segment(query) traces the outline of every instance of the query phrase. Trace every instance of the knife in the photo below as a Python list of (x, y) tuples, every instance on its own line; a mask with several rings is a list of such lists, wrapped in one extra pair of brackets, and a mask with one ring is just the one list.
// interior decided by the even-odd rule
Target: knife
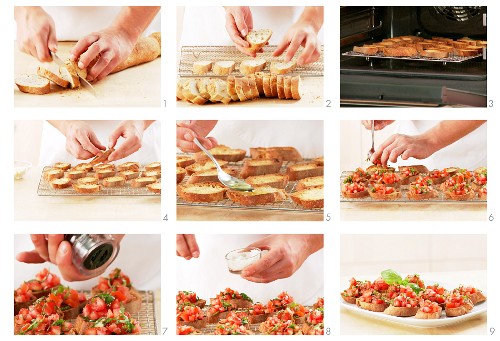
[[(89, 81), (79, 76), (80, 81), (84, 88), (86, 88), (94, 97), (98, 97), (96, 96), (96, 92), (95, 90)], [(58, 56), (56, 52), (50, 51), (50, 53), (53, 59), (58, 66), (64, 65), (64, 63), (60, 57)]]

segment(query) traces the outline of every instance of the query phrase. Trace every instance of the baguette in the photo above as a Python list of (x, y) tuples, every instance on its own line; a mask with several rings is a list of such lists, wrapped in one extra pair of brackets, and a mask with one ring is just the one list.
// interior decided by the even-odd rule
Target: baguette
[(115, 176), (116, 172), (114, 170), (110, 169), (106, 169), (102, 170), (99, 170), (95, 172), (95, 176), (99, 179), (101, 180), (108, 177), (112, 177)]
[(72, 180), (68, 178), (58, 178), (60, 179), (55, 179), (51, 181), (50, 182), (50, 186), (54, 189), (61, 189), (66, 188), (71, 186), (72, 182)]
[(293, 99), (293, 97), (291, 87), (292, 79), (290, 76), (286, 76), (284, 79), (284, 84), (285, 98), (288, 99)]
[(267, 73), (264, 73), (262, 77), (263, 77), (262, 84), (263, 82), (263, 89), (265, 97), (270, 98), (274, 97), (271, 88), (271, 75)]
[(247, 77), (252, 95), (253, 99), (258, 98), (260, 97), (259, 92), (257, 85), (256, 78), (254, 74), (250, 74), (252, 75), (248, 75)]
[(93, 171), (93, 165), (89, 163), (82, 163), (77, 165), (71, 169), (76, 170), (83, 170), (87, 172), (89, 172)]
[(79, 69), (76, 63), (68, 59), (64, 63), (64, 65), (61, 65), (59, 69), (61, 76), (64, 80), (68, 81), (71, 89), (79, 88), (81, 84), (80, 85), (80, 81), (78, 71)]
[(213, 61), (197, 61), (193, 63), (192, 71), (194, 75), (204, 75), (208, 73), (212, 68)]
[(161, 194), (161, 183), (157, 182), (156, 183), (150, 184), (149, 184), (146, 186), (148, 190), (156, 194)]
[(297, 183), (296, 187), (296, 191), (300, 191), (309, 188), (321, 186), (324, 186), (324, 177), (322, 176), (316, 176), (312, 177), (307, 177), (302, 179)]
[(187, 172), (186, 171), (184, 168), (178, 167), (176, 169), (176, 180), (177, 184), (181, 183), (184, 178), (185, 177)]
[(250, 87), (250, 82), (249, 78), (245, 77), (242, 77), (241, 79), (242, 89), (245, 96), (248, 100), (252, 100), (255, 99), (255, 94), (253, 91), (251, 85)]
[(291, 165), (287, 168), (286, 173), (289, 177), (290, 181), (294, 181), (303, 179), (309, 177), (322, 176), (324, 168), (321, 166), (319, 166), (315, 163), (303, 163), (301, 164), (297, 164)]
[[(214, 169), (216, 168), (215, 164), (211, 161), (206, 161), (208, 162), (200, 163), (195, 163), (191, 165), (186, 167), (187, 174), (190, 175), (197, 172), (210, 169)], [(218, 160), (218, 162), (221, 167), (226, 166), (228, 162), (223, 160)]]
[(301, 99), (302, 89), (302, 82), (300, 76), (293, 76), (291, 80), (291, 84), (292, 98), (295, 100), (299, 100)]
[[(185, 98), (190, 102), (194, 104), (202, 105), (203, 104), (207, 101), (207, 99), (203, 97), (198, 89), (197, 81), (194, 79), (190, 79), (186, 81), (185, 81), (183, 85), (183, 89), (184, 89), (183, 93)], [(208, 90), (208, 85), (207, 88)]]
[(152, 61), (161, 56), (161, 32), (155, 32), (146, 37), (140, 37), (137, 41), (131, 53), (128, 55), (127, 59), (113, 69), (110, 73), (115, 73), (131, 67), (135, 66)]
[(239, 101), (239, 98), (236, 92), (235, 85), (235, 77), (231, 75), (227, 77), (227, 91), (229, 95), (233, 101)]
[(39, 66), (37, 70), (37, 74), (40, 76), (45, 78), (60, 86), (64, 88), (66, 88), (69, 86), (69, 82), (61, 77), (60, 75), (56, 74), (50, 70), (43, 67)]
[(270, 72), (273, 74), (286, 74), (290, 73), (295, 69), (297, 65), (295, 61), (291, 61), (287, 62), (275, 62), (271, 63)]
[(64, 171), (60, 169), (56, 169), (52, 168), (44, 172), (43, 176), (45, 180), (50, 182), (50, 181), (61, 178), (64, 176)]
[(207, 183), (187, 184), (185, 185), (181, 184), (177, 186), (177, 194), (183, 199), (189, 202), (214, 202), (223, 200), (226, 190), (225, 186), (219, 183)]
[(95, 193), (101, 191), (101, 185), (97, 184), (80, 184), (76, 183), (78, 184), (73, 184), (72, 186), (74, 190), (81, 194), (88, 194)]
[(264, 89), (263, 79), (264, 73), (262, 72), (256, 72), (255, 75), (255, 79), (259, 95), (259, 97), (263, 97), (265, 96)]
[(298, 205), (303, 207), (307, 209), (322, 208), (324, 207), (324, 192), (323, 187), (312, 187), (314, 188), (309, 188), (293, 193), (289, 195), (293, 202), (294, 202)]
[(249, 192), (238, 191), (232, 190), (228, 190), (226, 193), (229, 199), (234, 202), (238, 203), (244, 206), (252, 206), (268, 204), (276, 202), (285, 200), (286, 196), (283, 190), (279, 189), (269, 186), (263, 186), (259, 187), (256, 187), (253, 191)]
[(23, 74), (15, 79), (15, 83), (21, 92), (40, 95), (46, 94), (50, 92), (50, 81), (47, 79), (38, 75), (30, 74)]
[(241, 102), (247, 101), (248, 99), (246, 96), (246, 95), (243, 88), (243, 78), (235, 78), (235, 90), (238, 97)]
[(213, 71), (214, 75), (221, 76), (223, 76), (231, 74), (234, 69), (235, 65), (235, 61), (216, 61), (213, 66)]
[(207, 90), (211, 97), (211, 101), (214, 102), (221, 102), (225, 104), (231, 103), (231, 99), (232, 100), (227, 91), (227, 82), (221, 79), (212, 79), (210, 83), (208, 83), (207, 88)]
[(84, 177), (77, 180), (77, 183), (85, 185), (92, 184), (98, 185), (99, 183), (99, 179), (96, 177), (88, 176), (90, 177)]
[(124, 171), (132, 170), (133, 171), (139, 171), (140, 167), (139, 163), (137, 162), (127, 162), (118, 166), (117, 169), (119, 172)]
[[(230, 162), (237, 162), (243, 160), (245, 156), (246, 151), (242, 149), (233, 149), (224, 145), (219, 145), (209, 150), (209, 152), (218, 160), (222, 160)], [(209, 160), (208, 156), (203, 152), (196, 152), (194, 156), (195, 161), (199, 163), (206, 162)]]
[(119, 187), (124, 186), (126, 179), (125, 177), (121, 176), (114, 176), (110, 177), (104, 178), (102, 182), (103, 186), (108, 187)]
[(177, 155), (176, 158), (176, 166), (179, 167), (184, 168), (190, 165), (195, 163), (195, 161), (192, 156), (182, 155)]
[(419, 308), (417, 307), (396, 307), (392, 305), (391, 305), (385, 309), (384, 313), (388, 315), (402, 317), (408, 317), (415, 316), (417, 313)]
[(197, 80), (196, 83), (200, 96), (207, 100), (208, 101), (213, 102), (217, 102), (211, 95), (208, 91), (207, 86), (214, 81), (210, 78), (202, 78), (204, 79)]
[(134, 188), (146, 187), (148, 185), (156, 182), (158, 180), (154, 177), (142, 177), (134, 179), (131, 182), (131, 187)]
[(66, 178), (73, 179), (73, 180), (83, 178), (87, 176), (87, 172), (82, 170), (69, 170), (65, 175)]
[(113, 164), (99, 164), (92, 167), (93, 171), (106, 170), (111, 170), (115, 171), (116, 169), (115, 165)]
[(240, 64), (239, 68), (240, 72), (244, 75), (247, 75), (254, 74), (261, 71), (265, 68), (267, 63), (266, 60), (260, 59), (252, 59), (250, 60), (243, 60)]
[(274, 188), (283, 189), (287, 186), (289, 180), (287, 175), (283, 174), (276, 173), (274, 174), (268, 174), (248, 177), (245, 181), (253, 187), (269, 186)]
[(241, 178), (246, 178), (250, 176), (278, 173), (282, 165), (282, 161), (274, 159), (255, 160), (251, 159), (252, 160), (245, 160), (240, 175)]
[(278, 97), (277, 82), (277, 75), (275, 74), (271, 74), (270, 79), (270, 83), (271, 93), (273, 98)]
[(278, 98), (281, 99), (286, 99), (284, 83), (284, 77), (281, 75), (277, 75), (277, 86)]
[(269, 29), (262, 29), (260, 30), (251, 30), (245, 37), (245, 39), (249, 44), (248, 50), (252, 52), (257, 52), (261, 50), (267, 43), (271, 37), (273, 32)]
[[(217, 169), (208, 169), (210, 170), (206, 170), (194, 173), (191, 175), (187, 182), (187, 184), (201, 183), (206, 182), (217, 182), (219, 181)], [(223, 170), (228, 174), (232, 176), (237, 176), (238, 172), (239, 171), (235, 168), (231, 167), (224, 167)]]

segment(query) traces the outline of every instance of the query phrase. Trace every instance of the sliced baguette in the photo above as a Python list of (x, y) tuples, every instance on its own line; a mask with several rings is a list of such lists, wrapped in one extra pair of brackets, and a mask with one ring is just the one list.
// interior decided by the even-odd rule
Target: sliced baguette
[(125, 177), (126, 180), (130, 180), (138, 178), (140, 174), (140, 172), (138, 171), (128, 170), (130, 171), (124, 171), (117, 173), (121, 176)]
[(88, 185), (89, 184), (99, 184), (99, 180), (97, 177), (89, 176), (88, 177), (84, 177), (77, 180), (77, 183), (80, 184)]
[(240, 100), (236, 92), (235, 85), (235, 77), (231, 75), (227, 77), (227, 91), (233, 102), (234, 101), (238, 101)]
[(283, 189), (287, 186), (289, 179), (287, 175), (278, 173), (268, 174), (248, 177), (245, 181), (253, 187), (257, 187), (268, 186), (276, 188)]
[[(184, 81), (183, 87), (184, 91), (183, 93), (185, 97), (190, 102), (194, 104), (202, 105), (203, 104), (207, 101), (207, 99), (203, 97), (198, 89), (197, 82), (195, 79), (190, 79), (185, 82)], [(207, 88), (208, 90), (208, 85)]]
[(226, 194), (231, 201), (238, 203), (244, 206), (252, 206), (268, 204), (273, 203), (278, 201), (282, 201), (286, 199), (286, 195), (282, 189), (278, 189), (270, 186), (263, 186), (259, 187), (255, 187), (253, 191), (249, 192), (240, 191), (228, 190)]
[(270, 72), (273, 74), (286, 74), (290, 73), (295, 69), (297, 65), (295, 61), (291, 61), (287, 62), (275, 62), (271, 63)]
[(292, 98), (295, 100), (299, 100), (301, 99), (302, 89), (302, 82), (300, 76), (295, 76), (291, 78), (291, 84)]
[(161, 171), (161, 163), (159, 162), (154, 162), (145, 166), (145, 168), (147, 171), (151, 171), (156, 170)]
[(242, 77), (241, 79), (242, 89), (245, 96), (248, 100), (252, 100), (255, 99), (255, 95), (250, 85), (250, 81), (248, 77)]
[(42, 77), (46, 78), (56, 84), (64, 88), (66, 88), (69, 86), (69, 82), (61, 77), (60, 75), (55, 73), (50, 70), (43, 67), (39, 66), (37, 70), (37, 74)]
[(219, 183), (198, 183), (196, 184), (187, 184), (185, 185), (181, 184), (177, 186), (177, 194), (183, 199), (190, 202), (214, 202), (223, 200), (226, 191), (226, 187)]
[(38, 75), (30, 74), (23, 74), (15, 79), (15, 83), (21, 92), (40, 95), (46, 94), (50, 92), (50, 81), (47, 79)]
[(213, 71), (214, 75), (221, 76), (225, 76), (231, 74), (234, 69), (235, 65), (235, 61), (216, 61), (213, 66)]
[(123, 176), (114, 176), (110, 177), (104, 178), (102, 182), (103, 186), (108, 187), (120, 187), (125, 185), (126, 178)]
[(244, 75), (247, 75), (254, 74), (261, 71), (265, 68), (267, 63), (266, 60), (260, 59), (251, 59), (249, 60), (243, 60), (240, 64), (239, 68), (240, 72)]
[[(191, 165), (186, 167), (187, 174), (190, 175), (197, 172), (205, 170), (212, 169), (216, 168), (215, 164), (211, 161), (206, 161), (208, 162), (200, 163), (195, 163)], [(218, 162), (221, 167), (225, 166), (229, 162), (222, 160), (218, 160)]]
[(256, 74), (255, 72), (255, 77), (257, 88), (259, 93), (259, 97), (264, 97), (265, 95), (264, 91), (263, 78), (264, 73), (262, 72), (257, 72)]
[(204, 79), (197, 80), (196, 84), (200, 95), (202, 97), (208, 101), (214, 102), (218, 102), (216, 100), (212, 99), (212, 97), (208, 91), (207, 87), (212, 81), (212, 79), (210, 78), (202, 78)]
[(195, 163), (195, 161), (192, 156), (182, 155), (177, 155), (176, 158), (176, 166), (179, 167), (184, 168), (194, 163)]
[(176, 170), (176, 182), (177, 184), (181, 183), (184, 178), (185, 177), (187, 173), (185, 169), (180, 167), (177, 167)]
[(278, 173), (282, 165), (282, 161), (275, 159), (271, 159), (255, 160), (251, 159), (249, 160), (245, 160), (240, 175), (241, 178), (246, 178), (250, 176)]
[(116, 169), (115, 165), (113, 164), (97, 164), (99, 165), (94, 165), (92, 169), (95, 171), (104, 170), (111, 170), (115, 171)]
[(243, 77), (241, 78), (235, 78), (235, 90), (238, 97), (241, 102), (247, 101), (248, 100), (243, 89)]
[(250, 45), (248, 48), (249, 51), (256, 52), (260, 51), (266, 44), (268, 42), (272, 35), (272, 30), (268, 29), (262, 29), (260, 30), (253, 30), (248, 33), (245, 37), (245, 39)]
[(148, 171), (143, 171), (140, 176), (143, 177), (155, 177), (156, 179), (160, 179), (161, 177), (161, 171), (159, 170), (152, 170)]
[(230, 103), (232, 99), (228, 93), (227, 90), (227, 82), (221, 79), (212, 79), (212, 80), (207, 86), (207, 90), (211, 97), (211, 101), (215, 101), (220, 102), (226, 104)]
[(283, 147), (250, 147), (250, 155), (252, 159), (276, 159), (284, 161), (296, 161), (294, 162), (302, 161), (302, 157), (296, 148), (288, 146)]
[(72, 182), (72, 180), (68, 178), (58, 178), (60, 179), (55, 179), (50, 182), (50, 186), (54, 189), (61, 189), (66, 188), (71, 186)]
[(379, 49), (378, 47), (369, 45), (364, 45), (366, 46), (354, 46), (353, 49), (354, 52), (360, 53), (368, 55), (376, 55)]
[(324, 207), (324, 192), (323, 187), (312, 187), (314, 188), (309, 188), (293, 193), (289, 195), (293, 202), (294, 202), (298, 205), (303, 207), (307, 209), (322, 208)]
[(101, 185), (97, 184), (80, 184), (76, 183), (78, 184), (73, 184), (72, 186), (75, 191), (82, 194), (88, 194), (95, 193), (101, 191)]
[(324, 157), (322, 156), (317, 158), (316, 158), (312, 160), (315, 163), (320, 166), (324, 166)]
[(265, 97), (270, 98), (274, 97), (271, 88), (271, 75), (267, 73), (264, 73), (262, 77), (263, 79), (262, 81), (263, 85), (263, 89)]
[(286, 76), (284, 79), (284, 84), (285, 98), (288, 99), (293, 99), (293, 97), (291, 87), (292, 80), (291, 76)]
[(101, 180), (107, 178), (107, 177), (111, 177), (115, 176), (116, 172), (114, 170), (110, 169), (102, 169), (104, 170), (99, 170), (95, 172), (95, 176), (99, 179)]
[(156, 183), (150, 184), (149, 184), (146, 186), (148, 190), (156, 194), (161, 194), (161, 183), (157, 182)]
[(420, 52), (420, 56), (426, 57), (429, 58), (436, 58), (440, 59), (442, 58), (446, 58), (449, 56), (449, 52), (448, 51), (433, 49), (428, 49)]
[(291, 165), (287, 168), (286, 173), (289, 177), (290, 181), (294, 181), (303, 179), (308, 177), (321, 176), (323, 175), (324, 168), (321, 166), (319, 166), (315, 163), (304, 163), (298, 164)]
[(157, 182), (157, 179), (154, 177), (142, 177), (134, 179), (131, 182), (131, 187), (134, 188), (146, 187), (148, 185)]
[(252, 74), (247, 76), (249, 83), (250, 88), (251, 90), (252, 96), (254, 99), (260, 97), (259, 90), (258, 90), (256, 78), (254, 74)]
[(270, 78), (270, 82), (271, 94), (273, 98), (278, 97), (277, 82), (277, 75), (275, 74), (271, 74)]
[(302, 179), (298, 182), (296, 186), (296, 190), (299, 191), (309, 188), (321, 186), (325, 185), (324, 184), (324, 176), (316, 176), (312, 177), (307, 177)]
[(283, 75), (277, 75), (277, 86), (278, 98), (281, 99), (286, 99), (284, 82), (284, 78)]
[(124, 171), (131, 170), (135, 171), (139, 171), (140, 167), (140, 164), (137, 162), (127, 162), (118, 166), (117, 169), (119, 172)]
[[(222, 160), (230, 162), (237, 162), (243, 160), (245, 156), (246, 151), (242, 149), (233, 149), (227, 146), (223, 145), (219, 145), (209, 150), (212, 155), (218, 160)], [(195, 161), (199, 163), (208, 161), (209, 159), (207, 155), (203, 152), (196, 152), (194, 156)]]
[(82, 164), (77, 164), (76, 166), (71, 169), (74, 170), (82, 170), (88, 172), (94, 171), (93, 170), (93, 165), (89, 163), (80, 163)]
[(80, 85), (80, 80), (77, 71), (74, 66), (74, 64), (70, 62), (72, 61), (67, 60), (64, 65), (60, 65), (59, 70), (61, 76), (64, 80), (68, 81), (71, 89), (79, 88), (81, 84)]
[(71, 164), (70, 163), (58, 162), (56, 163), (55, 163), (53, 167), (57, 169), (61, 169), (61, 170), (65, 171), (71, 168)]
[[(198, 172), (192, 174), (189, 178), (187, 182), (187, 184), (199, 183), (206, 182), (219, 182), (217, 169), (213, 168), (215, 169), (211, 169)], [(232, 176), (237, 176), (239, 172), (237, 168), (231, 167), (224, 167), (223, 170), (228, 174)]]
[(70, 179), (74, 180), (86, 177), (87, 176), (87, 172), (83, 170), (69, 170), (69, 171), (65, 173), (65, 177)]
[(193, 63), (192, 71), (194, 75), (204, 75), (211, 71), (213, 63), (212, 61), (197, 61)]

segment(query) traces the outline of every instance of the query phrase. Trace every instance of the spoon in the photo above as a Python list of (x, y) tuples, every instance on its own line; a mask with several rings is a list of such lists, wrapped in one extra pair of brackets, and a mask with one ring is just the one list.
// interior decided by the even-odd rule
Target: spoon
[(374, 133), (375, 127), (374, 129), (375, 123), (375, 122), (376, 121), (372, 120), (371, 132), (372, 138), (372, 144), (371, 148), (367, 154), (367, 161), (370, 161), (372, 156), (375, 151), (374, 146)]
[(210, 158), (217, 168), (218, 178), (221, 183), (227, 187), (234, 190), (241, 191), (253, 191), (254, 189), (247, 183), (224, 172), (214, 157), (210, 153), (206, 148), (204, 148), (197, 138), (194, 138), (194, 143)]

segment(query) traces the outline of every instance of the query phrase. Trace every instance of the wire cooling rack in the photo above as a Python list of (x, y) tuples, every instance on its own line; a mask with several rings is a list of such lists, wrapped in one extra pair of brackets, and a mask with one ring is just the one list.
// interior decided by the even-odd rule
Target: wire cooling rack
[(462, 57), (462, 56), (451, 55), (446, 58), (435, 58), (419, 56), (411, 57), (398, 57), (384, 56), (381, 52), (374, 55), (370, 55), (352, 51), (347, 52), (341, 54), (345, 56), (358, 57), (362, 57), (368, 60), (371, 58), (382, 59), (386, 59), (405, 60), (412, 61), (435, 62), (442, 62), (444, 65), (448, 62), (459, 63), (473, 59), (477, 58), (482, 57), (482, 53), (475, 56)]

